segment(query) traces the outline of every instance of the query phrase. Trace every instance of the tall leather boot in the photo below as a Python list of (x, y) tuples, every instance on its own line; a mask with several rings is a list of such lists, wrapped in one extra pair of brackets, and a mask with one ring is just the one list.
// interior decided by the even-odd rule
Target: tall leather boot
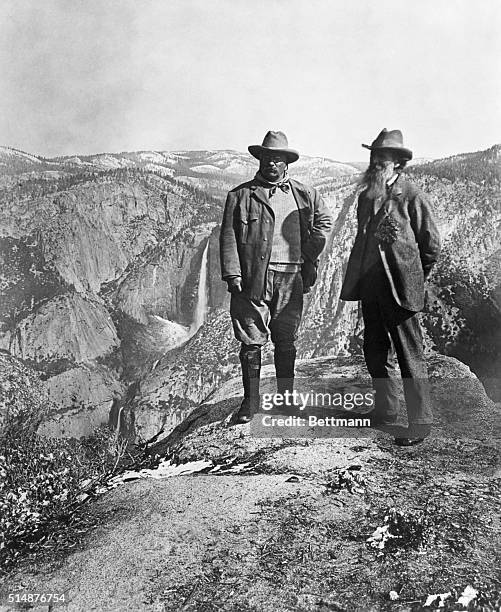
[(292, 395), (294, 388), (294, 372), (296, 356), (297, 352), (295, 346), (290, 344), (285, 346), (275, 345), (274, 360), (276, 374), (277, 388), (277, 392), (285, 396), (285, 401), (287, 402), (284, 406), (284, 412), (293, 414), (297, 406), (293, 401)]
[(242, 345), (239, 356), (242, 370), (242, 376), (244, 391), (244, 397), (240, 409), (231, 419), (231, 425), (247, 423), (251, 421), (253, 415), (259, 410), (260, 398), (259, 392), (260, 380), (261, 358), (261, 347), (258, 345)]

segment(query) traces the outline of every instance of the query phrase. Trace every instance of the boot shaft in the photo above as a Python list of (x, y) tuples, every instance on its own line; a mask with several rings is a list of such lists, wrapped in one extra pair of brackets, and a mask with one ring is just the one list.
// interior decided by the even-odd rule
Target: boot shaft
[(244, 397), (250, 399), (259, 401), (259, 390), (261, 363), (261, 347), (257, 346), (248, 347), (244, 345), (240, 352), (240, 359), (242, 371), (242, 377), (244, 389)]
[(295, 363), (297, 350), (296, 352), (295, 346), (284, 351), (276, 346), (274, 354), (274, 360), (277, 384), (277, 391), (282, 394), (288, 391), (293, 392)]

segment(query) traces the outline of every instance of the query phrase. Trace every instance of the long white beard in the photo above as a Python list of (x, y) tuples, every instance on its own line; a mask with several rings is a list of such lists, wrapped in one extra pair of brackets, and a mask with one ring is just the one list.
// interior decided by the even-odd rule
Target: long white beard
[(362, 181), (367, 187), (367, 196), (371, 199), (377, 199), (386, 196), (387, 182), (394, 176), (394, 166), (392, 161), (378, 163), (378, 166), (370, 166), (364, 174)]

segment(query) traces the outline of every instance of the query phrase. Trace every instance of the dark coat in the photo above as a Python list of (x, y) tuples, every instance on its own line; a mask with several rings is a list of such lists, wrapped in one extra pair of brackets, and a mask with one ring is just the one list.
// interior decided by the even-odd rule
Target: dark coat
[[(273, 209), (269, 202), (268, 190), (254, 179), (237, 187), (228, 193), (220, 234), (220, 250), (221, 272), (223, 280), (238, 276), (242, 278), (243, 291), (252, 299), (259, 300), (264, 297), (266, 275), (271, 254), (275, 221)], [(305, 261), (316, 263), (325, 245), (327, 236), (332, 227), (332, 218), (317, 190), (291, 178), (290, 184), (300, 215), (301, 245), (302, 255)]]
[[(384, 205), (384, 214), (389, 214), (398, 227), (394, 242), (379, 242), (378, 247), (384, 269), (394, 297), (398, 305), (408, 310), (417, 312), (424, 308), (424, 282), (438, 258), (441, 246), (439, 232), (433, 217), (429, 199), (414, 185), (400, 176), (394, 184)], [(365, 191), (359, 195), (357, 211), (358, 230), (348, 263), (342, 288), (340, 298), (353, 301), (361, 299), (360, 290), (360, 279), (361, 267), (367, 236), (366, 232), (374, 200), (368, 198)]]

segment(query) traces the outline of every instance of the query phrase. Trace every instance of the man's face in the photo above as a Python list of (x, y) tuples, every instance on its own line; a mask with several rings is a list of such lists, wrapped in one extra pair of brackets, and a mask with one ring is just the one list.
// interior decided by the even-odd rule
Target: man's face
[(273, 182), (279, 181), (284, 175), (287, 165), (286, 156), (282, 154), (269, 152), (271, 153), (262, 153), (260, 160), (260, 166), (259, 166), (261, 175), (267, 180)]
[(398, 157), (396, 153), (390, 149), (382, 149), (380, 150), (375, 150), (371, 151), (370, 162), (370, 167), (380, 169), (387, 168), (390, 166), (394, 171), (398, 164)]

